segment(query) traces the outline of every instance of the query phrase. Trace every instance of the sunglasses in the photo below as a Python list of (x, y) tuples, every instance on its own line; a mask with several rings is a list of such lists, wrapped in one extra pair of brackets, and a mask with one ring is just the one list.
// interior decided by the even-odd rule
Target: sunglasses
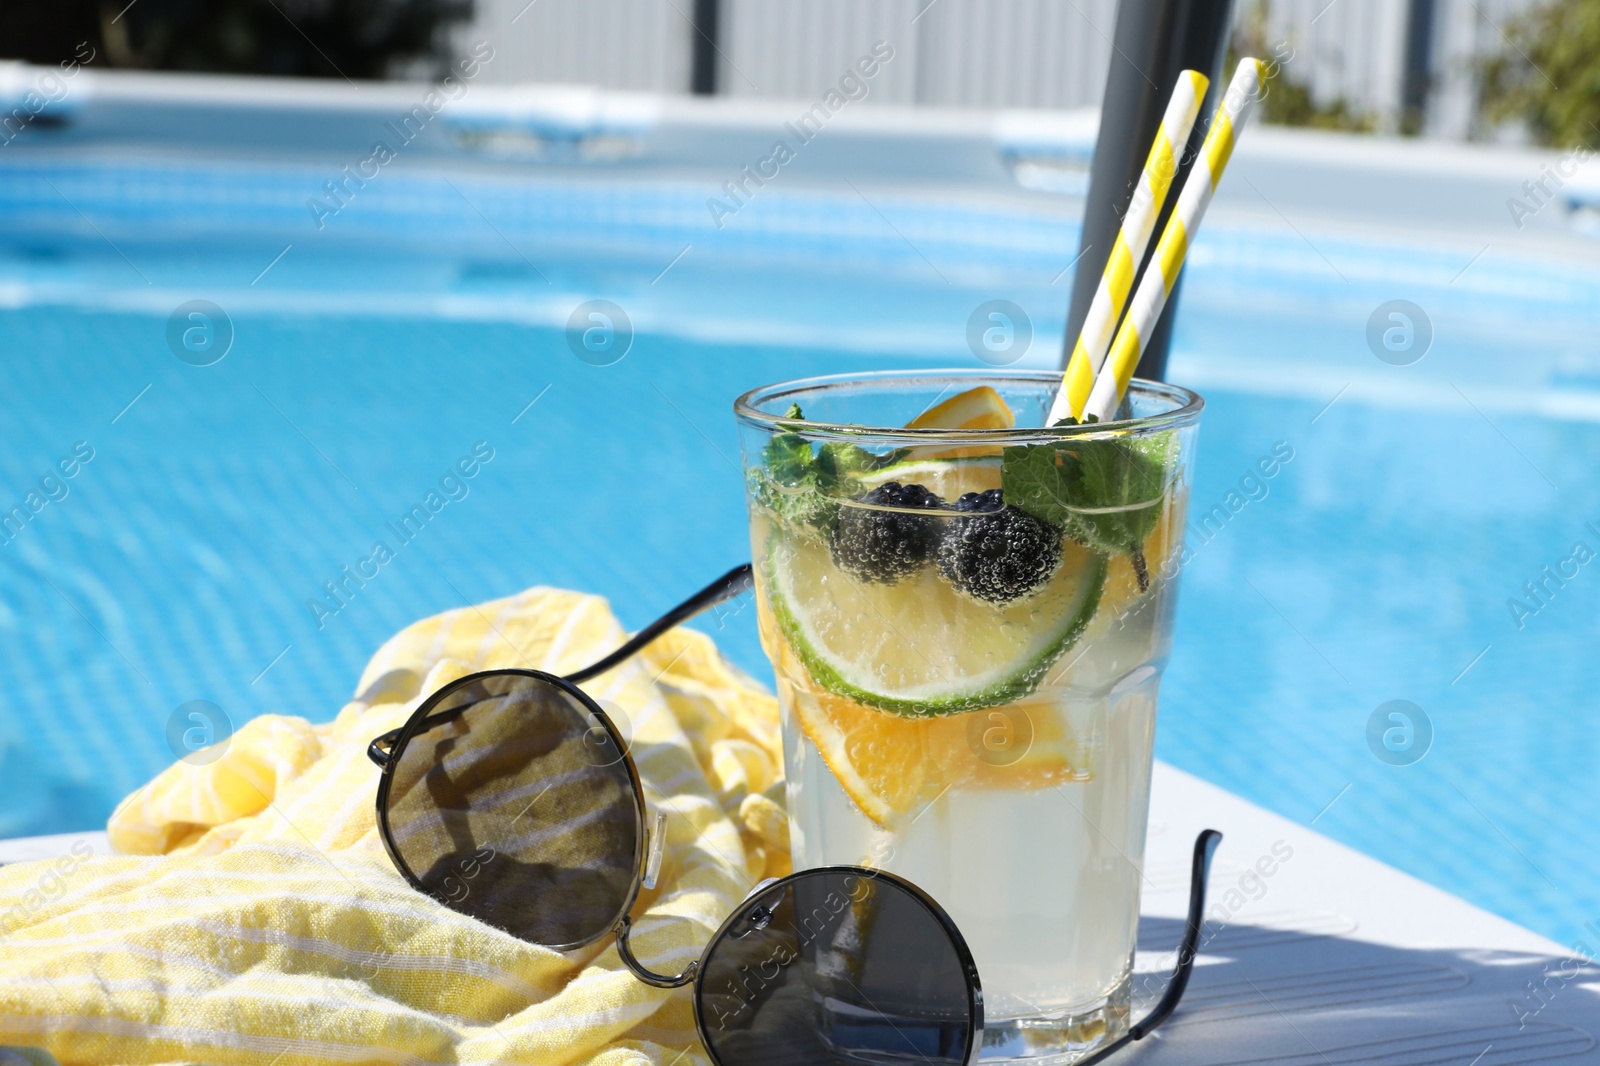
[[(499, 669), (465, 676), (433, 692), (402, 727), (373, 739), (367, 754), (382, 770), (376, 798), (380, 836), (395, 867), (413, 887), (451, 908), (539, 946), (569, 952), (614, 935), (621, 960), (639, 980), (661, 989), (692, 985), (696, 1028), (717, 1066), (924, 1062), (932, 1066), (960, 1066), (974, 1060), (982, 1041), (983, 1009), (978, 967), (953, 920), (928, 894), (887, 870), (829, 865), (757, 884), (712, 937), (699, 958), (676, 976), (655, 973), (640, 963), (629, 946), (630, 912), (641, 890), (654, 888), (664, 854), (666, 812), (650, 816), (638, 772), (617, 725), (578, 685), (621, 663), (676, 625), (753, 587), (748, 563), (725, 574), (597, 662), (565, 678), (536, 670)], [(1187, 926), (1174, 971), (1156, 1008), (1119, 1039), (1079, 1062), (1086, 1066), (1151, 1033), (1173, 1011), (1187, 983), (1200, 936), (1209, 864), (1222, 834), (1206, 829), (1195, 842)]]

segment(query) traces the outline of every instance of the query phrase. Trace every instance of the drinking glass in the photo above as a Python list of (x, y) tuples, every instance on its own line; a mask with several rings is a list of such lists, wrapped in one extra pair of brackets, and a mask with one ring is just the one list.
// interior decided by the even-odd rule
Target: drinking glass
[(1118, 422), (1043, 428), (1058, 372), (890, 371), (810, 379), (758, 388), (736, 401), (746, 475), (761, 640), (774, 668), (781, 707), (794, 867), (851, 864), (889, 870), (938, 899), (965, 935), (984, 981), (983, 1061), (1072, 1062), (1127, 1030), (1159, 685), (1170, 652), (1179, 560), (1202, 399), (1183, 388), (1135, 379)]

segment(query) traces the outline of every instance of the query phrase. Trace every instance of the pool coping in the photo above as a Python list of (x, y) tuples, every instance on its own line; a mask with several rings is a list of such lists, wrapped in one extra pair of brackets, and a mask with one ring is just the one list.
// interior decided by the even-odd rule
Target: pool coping
[[(816, 136), (796, 136), (795, 122), (813, 103), (805, 100), (708, 98), (617, 91), (570, 85), (514, 85), (471, 82), (457, 99), (446, 100), (404, 154), (419, 164), (469, 164), (483, 172), (551, 172), (590, 178), (695, 175), (715, 194), (724, 179), (749, 184), (740, 164), (755, 164), (781, 137), (800, 155), (784, 168), (783, 184), (890, 186), (1080, 205), (1098, 129), (1098, 110), (988, 110), (872, 103), (839, 111)], [(1215, 214), (1298, 232), (1355, 234), (1374, 241), (1424, 240), (1476, 252), (1487, 247), (1552, 255), (1589, 265), (1600, 263), (1600, 152), (1580, 161), (1572, 151), (1256, 125), (1241, 137), (1229, 179), (1217, 192)], [(200, 151), (219, 138), (227, 159), (269, 159), (307, 153), (349, 163), (434, 91), (429, 83), (367, 83), (84, 69), (40, 115), (52, 118), (3, 145), (0, 162), (81, 150), (126, 152), (137, 146)], [(0, 85), (23, 86), (50, 69), (0, 61)]]

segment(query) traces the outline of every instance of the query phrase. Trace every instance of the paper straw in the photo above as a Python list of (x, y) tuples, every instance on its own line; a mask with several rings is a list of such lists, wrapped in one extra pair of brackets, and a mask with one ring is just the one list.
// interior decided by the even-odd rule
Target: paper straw
[(1176, 172), (1178, 159), (1185, 147), (1210, 80), (1195, 70), (1185, 70), (1179, 75), (1161, 123), (1152, 142), (1145, 164), (1071, 355), (1061, 386), (1056, 395), (1045, 425), (1052, 425), (1069, 415), (1081, 419), (1095, 376), (1105, 359), (1118, 320), (1124, 308), (1138, 268)]
[(1135, 291), (1127, 313), (1112, 344), (1109, 357), (1095, 379), (1084, 414), (1104, 422), (1113, 418), (1183, 265), (1190, 241), (1197, 231), (1217, 185), (1228, 162), (1239, 130), (1245, 125), (1260, 94), (1263, 70), (1258, 60), (1242, 58), (1229, 86), (1214, 115), (1200, 154), (1185, 181), (1153, 257)]

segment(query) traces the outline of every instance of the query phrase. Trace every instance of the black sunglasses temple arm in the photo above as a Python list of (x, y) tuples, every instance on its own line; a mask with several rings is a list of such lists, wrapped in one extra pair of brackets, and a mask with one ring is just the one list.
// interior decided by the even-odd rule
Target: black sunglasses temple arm
[(751, 565), (746, 563), (729, 571), (659, 618), (642, 629), (619, 648), (591, 665), (566, 676), (565, 680), (575, 684), (579, 684), (611, 669), (638, 652), (669, 630), (710, 608), (744, 593), (753, 587), (754, 581)]
[[(754, 587), (752, 565), (745, 563), (729, 571), (639, 631), (619, 648), (589, 666), (566, 676), (568, 682), (580, 684), (611, 669), (640, 651), (666, 632), (710, 608), (732, 599)], [(681, 987), (692, 982), (698, 970), (699, 962), (692, 962), (682, 973), (671, 976), (655, 973), (640, 963), (632, 951), (629, 939), (631, 920), (624, 915), (614, 931), (615, 941), (621, 961), (641, 981), (656, 988), (669, 989)]]
[(1143, 1039), (1163, 1023), (1176, 1009), (1189, 981), (1203, 928), (1207, 881), (1214, 852), (1223, 838), (1222, 832), (1206, 828), (1196, 839), (1193, 855), (1190, 898), (1185, 932), (1179, 951), (1175, 970), (1160, 1001), (1148, 1015), (1117, 1040), (1078, 1062), (1076, 1066), (1091, 1066), (1104, 1060), (1128, 1044)]
[[(565, 677), (568, 682), (579, 684), (609, 670), (638, 652), (669, 630), (710, 608), (752, 589), (754, 582), (752, 566), (746, 563), (732, 569), (642, 629), (616, 650), (594, 663)], [(621, 961), (641, 981), (656, 988), (671, 989), (687, 985), (695, 979), (700, 963), (692, 961), (682, 973), (669, 976), (649, 970), (634, 956), (629, 939), (632, 921), (625, 915), (614, 930), (615, 941)]]
[[(595, 663), (565, 678), (576, 685), (612, 668), (636, 653), (670, 629), (706, 610), (739, 595), (753, 587), (753, 572), (750, 564), (746, 563), (731, 570), (640, 631), (622, 646)], [(377, 765), (384, 766), (390, 759), (392, 747), (399, 739), (403, 729), (396, 728), (374, 739), (369, 746), (367, 757)], [(419, 728), (423, 732), (457, 716), (461, 711), (457, 709), (425, 718)]]

